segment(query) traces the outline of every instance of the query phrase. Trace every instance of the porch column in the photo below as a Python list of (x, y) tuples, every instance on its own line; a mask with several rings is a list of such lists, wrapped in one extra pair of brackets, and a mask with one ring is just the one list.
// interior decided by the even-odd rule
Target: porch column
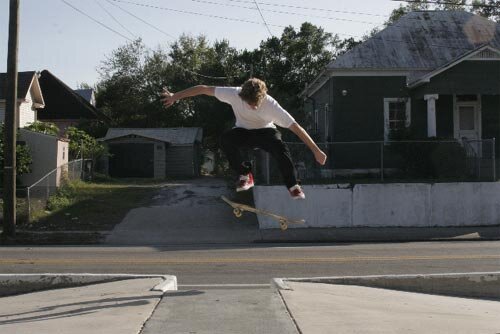
[(435, 101), (438, 100), (439, 96), (438, 94), (430, 94), (428, 95), (424, 95), (424, 100), (427, 101), (427, 136), (430, 137), (435, 137), (436, 135), (436, 110)]

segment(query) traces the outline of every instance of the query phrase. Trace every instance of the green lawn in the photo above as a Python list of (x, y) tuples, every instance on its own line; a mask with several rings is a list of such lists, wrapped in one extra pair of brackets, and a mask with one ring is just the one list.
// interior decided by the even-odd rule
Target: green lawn
[(149, 182), (142, 184), (138, 181), (131, 182), (130, 180), (126, 183), (120, 183), (116, 182), (108, 183), (92, 183), (78, 182), (72, 183), (70, 195), (63, 198), (64, 202), (57, 199), (57, 202), (63, 206), (51, 211), (42, 210), (32, 214), (32, 218), (31, 223), (19, 226), (19, 228), (42, 231), (74, 231), (78, 230), (83, 231), (100, 231), (111, 230), (114, 226), (120, 222), (131, 209), (147, 205), (151, 199), (159, 190), (159, 182)]

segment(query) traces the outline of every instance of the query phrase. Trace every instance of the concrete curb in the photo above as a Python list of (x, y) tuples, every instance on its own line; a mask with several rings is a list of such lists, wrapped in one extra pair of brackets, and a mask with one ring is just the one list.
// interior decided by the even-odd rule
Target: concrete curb
[(355, 227), (333, 228), (297, 228), (291, 227), (284, 232), (279, 229), (260, 229), (261, 240), (255, 242), (269, 243), (273, 242), (277, 243), (282, 242), (383, 242), (406, 241), (467, 241), (490, 240), (500, 240), (500, 225), (496, 226), (468, 227)]
[(500, 272), (470, 272), (468, 273), (447, 273), (433, 274), (411, 275), (382, 275), (360, 276), (321, 277), (305, 278), (276, 278), (271, 281), (271, 287), (277, 290), (293, 290), (286, 282), (299, 282), (363, 286), (412, 292), (474, 298), (500, 299)]
[(177, 280), (176, 276), (168, 275), (144, 275), (122, 274), (107, 274), (75, 273), (46, 273), (42, 274), (0, 274), (0, 297), (10, 295), (28, 293), (43, 290), (64, 288), (109, 282), (132, 279), (149, 278), (161, 278), (162, 282), (153, 287), (150, 291), (159, 291), (164, 292), (177, 290)]

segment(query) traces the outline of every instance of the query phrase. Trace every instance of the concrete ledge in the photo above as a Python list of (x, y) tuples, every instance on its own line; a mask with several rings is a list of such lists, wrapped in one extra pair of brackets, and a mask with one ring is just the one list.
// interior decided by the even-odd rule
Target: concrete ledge
[(291, 290), (286, 282), (301, 282), (361, 286), (421, 293), (473, 298), (500, 299), (500, 272), (471, 272), (469, 273), (449, 273), (435, 274), (413, 275), (385, 275), (363, 276), (318, 277), (312, 278), (280, 278), (271, 280), (271, 286), (278, 290)]
[(151, 291), (160, 291), (164, 292), (177, 290), (177, 280), (176, 276), (168, 275), (142, 275), (120, 274), (93, 274), (85, 273), (81, 274), (65, 273), (48, 273), (44, 274), (0, 274), (0, 297), (11, 295), (21, 294), (44, 290), (64, 288), (117, 281), (124, 280), (146, 278), (161, 278), (163, 281), (151, 289)]
[[(305, 224), (291, 225), (290, 229), (357, 227), (451, 227), (474, 226), (494, 226), (500, 224), (500, 182), (458, 182), (454, 183), (410, 183), (364, 184), (349, 185), (343, 184), (315, 185), (303, 185), (306, 201), (291, 201), (284, 186), (257, 186), (253, 188), (255, 204), (257, 208), (272, 212), (296, 220), (305, 219)], [(271, 218), (258, 214), (259, 228), (264, 229), (276, 229), (277, 223)]]

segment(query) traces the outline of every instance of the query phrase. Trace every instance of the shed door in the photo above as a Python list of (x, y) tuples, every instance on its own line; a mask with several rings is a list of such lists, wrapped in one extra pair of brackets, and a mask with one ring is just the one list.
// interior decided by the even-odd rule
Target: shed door
[(110, 155), (109, 172), (111, 177), (139, 177), (150, 178), (154, 177), (154, 144), (134, 143), (128, 143), (126, 144), (116, 144), (110, 145)]

